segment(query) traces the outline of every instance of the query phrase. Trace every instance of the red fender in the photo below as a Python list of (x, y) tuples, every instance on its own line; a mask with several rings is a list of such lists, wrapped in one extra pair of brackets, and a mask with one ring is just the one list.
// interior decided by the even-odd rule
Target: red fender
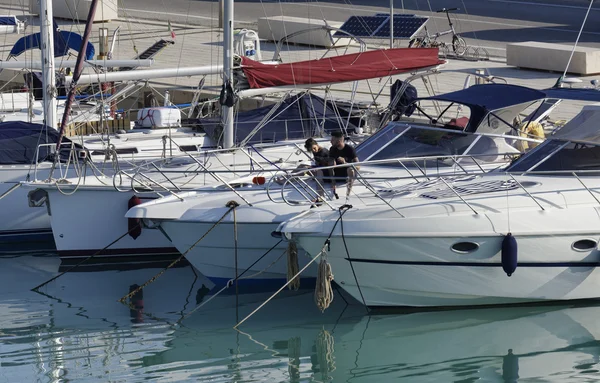
[[(141, 235), (142, 229), (141, 219), (137, 218), (128, 218), (128, 232), (131, 237), (135, 240)], [(128, 204), (128, 209), (129, 209), (142, 203), (141, 199), (135, 195), (129, 199)]]

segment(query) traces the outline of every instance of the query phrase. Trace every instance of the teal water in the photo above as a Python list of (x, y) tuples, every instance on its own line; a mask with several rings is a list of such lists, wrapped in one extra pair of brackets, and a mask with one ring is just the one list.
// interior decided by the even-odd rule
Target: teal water
[(211, 298), (210, 283), (190, 267), (170, 269), (126, 304), (117, 300), (161, 270), (70, 272), (36, 292), (28, 290), (57, 273), (57, 259), (44, 257), (19, 257), (0, 260), (0, 382), (597, 382), (600, 378), (600, 307), (593, 304), (464, 310), (377, 315), (367, 315), (361, 306), (347, 303), (338, 292), (330, 309), (322, 313), (315, 307), (311, 289), (283, 293), (260, 310), (236, 331), (233, 326), (267, 299), (272, 293), (221, 294), (193, 313), (193, 308)]

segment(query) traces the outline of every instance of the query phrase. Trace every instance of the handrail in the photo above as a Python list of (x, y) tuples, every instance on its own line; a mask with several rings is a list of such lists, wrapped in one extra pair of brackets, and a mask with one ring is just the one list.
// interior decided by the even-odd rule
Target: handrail
[[(331, 171), (338, 168), (351, 167), (354, 169), (355, 179), (363, 185), (367, 191), (403, 217), (405, 216), (390, 204), (377, 190), (369, 181), (399, 181), (405, 179), (409, 179), (414, 181), (418, 184), (423, 179), (429, 181), (433, 178), (439, 179), (444, 183), (462, 200), (462, 197), (443, 179), (453, 175), (451, 173), (434, 175), (430, 174), (416, 162), (435, 160), (446, 160), (450, 159), (454, 165), (454, 169), (460, 169), (460, 172), (469, 175), (481, 174), (485, 173), (485, 169), (477, 162), (476, 157), (487, 156), (479, 154), (477, 155), (472, 154), (468, 155), (440, 156), (428, 156), (390, 159), (360, 162), (309, 168), (313, 174), (318, 171), (323, 172), (327, 170)], [(360, 165), (372, 166), (382, 165), (384, 164), (399, 164), (407, 175), (402, 176), (386, 177), (379, 176), (375, 177), (364, 176), (358, 169)], [(281, 188), (281, 197), (286, 203), (291, 204), (285, 194), (285, 189), (288, 184), (293, 185), (293, 181), (302, 181), (316, 196), (317, 194), (313, 188), (304, 181), (304, 179), (314, 179), (314, 176), (296, 175), (288, 175)], [(465, 158), (471, 159), (476, 165), (479, 171), (469, 171), (463, 166), (459, 164), (459, 160)], [(421, 171), (422, 175), (413, 174), (406, 165), (405, 163), (409, 163), (416, 167)], [(269, 181), (267, 192), (271, 201), (275, 202), (270, 195), (270, 190), (275, 177)], [(309, 199), (309, 197), (294, 187), (303, 198)], [(336, 209), (324, 199), (323, 201), (331, 208)], [(465, 200), (464, 202), (477, 214), (477, 213)], [(328, 178), (335, 179), (340, 177), (327, 176)], [(507, 155), (502, 153), (497, 153), (496, 156)], [(514, 153), (508, 153), (507, 154), (514, 155)]]
[[(312, 168), (313, 171), (330, 169), (351, 166), (355, 169), (357, 178), (365, 187), (366, 191), (372, 193), (372, 196), (381, 201), (401, 216), (405, 217), (400, 211), (384, 198), (380, 194), (375, 187), (367, 182), (371, 180), (412, 180), (417, 182), (410, 184), (405, 184), (396, 188), (401, 192), (403, 188), (407, 191), (414, 191), (420, 188), (427, 188), (433, 185), (429, 182), (421, 181), (418, 179), (425, 179), (431, 181), (443, 183), (451, 192), (475, 214), (480, 214), (461, 193), (460, 190), (452, 186), (450, 182), (461, 181), (461, 178), (448, 174), (439, 173), (435, 175), (415, 175), (409, 172), (407, 176), (397, 177), (365, 177), (360, 173), (356, 167), (357, 163), (340, 165), (316, 168)], [(598, 170), (559, 170), (520, 172), (495, 171), (494, 174), (500, 176), (504, 175), (510, 178), (517, 189), (521, 189), (525, 194), (529, 198), (538, 206), (541, 211), (548, 209), (540, 203), (540, 199), (528, 190), (516, 177), (531, 176), (544, 176), (551, 175), (558, 176), (562, 175), (567, 176), (571, 176), (580, 183), (583, 188), (592, 196), (596, 203), (600, 204), (599, 191), (593, 190), (585, 184), (580, 176), (587, 175), (591, 175), (596, 176), (600, 174), (600, 169)], [(399, 163), (423, 160), (427, 159), (444, 158), (448, 157), (421, 157), (417, 158), (403, 158), (390, 160), (376, 161), (380, 164), (384, 162), (395, 163)], [(473, 171), (465, 173), (471, 175), (479, 175), (485, 171), (476, 161), (480, 171)], [(454, 156), (453, 161), (458, 157), (464, 158), (470, 157), (474, 160), (475, 155), (465, 155), (461, 156)], [(299, 176), (291, 176), (288, 182), (291, 182), (295, 177), (300, 178)], [(550, 207), (557, 207), (557, 205), (549, 202)], [(336, 208), (328, 204), (334, 211)], [(405, 188), (409, 185), (413, 185), (413, 187)], [(462, 179), (462, 181), (468, 181), (468, 179)], [(364, 163), (366, 166), (370, 163)], [(461, 167), (462, 170), (467, 170)]]

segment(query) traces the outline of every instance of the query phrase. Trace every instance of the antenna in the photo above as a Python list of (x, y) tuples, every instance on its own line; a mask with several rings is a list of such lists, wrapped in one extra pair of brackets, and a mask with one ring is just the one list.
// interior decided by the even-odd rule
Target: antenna
[(579, 40), (591, 9), (594, 2), (594, 0), (590, 0), (590, 3), (588, 8), (584, 19), (580, 29), (576, 40), (572, 50), (568, 61), (563, 74), (557, 80), (557, 81), (554, 86), (556, 88), (560, 87), (560, 85), (566, 76), (570, 63), (572, 59)]

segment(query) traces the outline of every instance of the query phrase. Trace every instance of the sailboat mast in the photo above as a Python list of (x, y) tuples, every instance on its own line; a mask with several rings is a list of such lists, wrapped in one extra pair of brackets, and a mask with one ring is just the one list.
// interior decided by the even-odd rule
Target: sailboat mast
[(52, 3), (48, 0), (40, 0), (40, 30), (41, 42), (40, 46), (41, 50), (43, 98), (43, 108), (44, 124), (53, 128), (57, 128), (57, 109), (54, 54), (54, 39), (53, 12)]
[(78, 54), (75, 67), (73, 72), (73, 76), (65, 104), (64, 110), (59, 131), (59, 135), (57, 143), (57, 149), (60, 148), (61, 142), (63, 138), (65, 129), (67, 124), (75, 97), (75, 88), (83, 70), (83, 65), (86, 55), (87, 46), (92, 30), (92, 26), (98, 1), (99, 0), (92, 0), (90, 6), (80, 48)]
[(389, 20), (390, 26), (390, 48), (391, 50), (394, 46), (394, 0), (390, 0), (390, 22)]
[[(233, 48), (233, 26), (234, 4), (234, 0), (224, 0), (223, 21), (223, 31), (224, 35), (223, 44), (223, 75), (224, 87), (232, 89)], [(230, 148), (234, 146), (233, 106), (229, 106), (223, 105), (221, 118), (224, 129), (223, 142), (224, 148)]]

